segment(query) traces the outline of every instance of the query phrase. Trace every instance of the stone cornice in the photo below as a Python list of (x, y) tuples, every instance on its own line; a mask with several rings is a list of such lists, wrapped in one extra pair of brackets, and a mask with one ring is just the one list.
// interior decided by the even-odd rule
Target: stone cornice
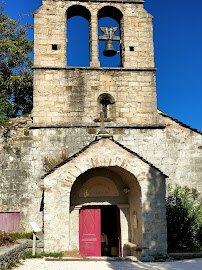
[(35, 70), (39, 69), (40, 70), (76, 70), (81, 70), (88, 71), (86, 70), (93, 71), (126, 71), (157, 71), (157, 68), (126, 68), (120, 67), (122, 68), (118, 68), (98, 67), (45, 67), (33, 66), (32, 69)]
[[(76, 0), (73, 2), (94, 2), (101, 3), (103, 2), (106, 3), (104, 2), (109, 3), (128, 3), (143, 4), (144, 2), (144, 0)], [(48, 2), (60, 2), (58, 1), (64, 2), (68, 2), (68, 0), (43, 0), (43, 3)]]
[[(90, 124), (80, 124), (62, 123), (60, 124), (32, 124), (30, 125), (30, 129), (40, 129), (57, 128), (96, 128), (100, 128), (100, 125)], [(105, 129), (144, 129), (165, 129), (166, 125), (161, 123), (160, 124), (156, 124), (134, 125), (118, 125), (120, 126), (115, 125), (111, 125), (105, 126)]]

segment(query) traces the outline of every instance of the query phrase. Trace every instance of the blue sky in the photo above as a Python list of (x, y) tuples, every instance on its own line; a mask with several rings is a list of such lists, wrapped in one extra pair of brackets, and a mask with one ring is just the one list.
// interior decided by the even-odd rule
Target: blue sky
[[(155, 65), (158, 70), (156, 74), (157, 78), (157, 88), (158, 108), (173, 117), (189, 125), (202, 131), (202, 42), (202, 0), (196, 0), (192, 2), (189, 0), (145, 0), (145, 9), (155, 17), (153, 21), (154, 27)], [(23, 14), (24, 22), (33, 22), (32, 16), (27, 16), (41, 5), (41, 0), (6, 0), (6, 11), (13, 19), (18, 19), (19, 14)], [(33, 32), (28, 36), (33, 39)]]

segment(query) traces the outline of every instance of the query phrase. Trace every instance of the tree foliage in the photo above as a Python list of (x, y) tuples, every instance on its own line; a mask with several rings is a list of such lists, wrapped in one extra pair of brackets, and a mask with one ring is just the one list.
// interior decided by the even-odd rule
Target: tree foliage
[(170, 185), (168, 188), (167, 205), (167, 217), (168, 239), (168, 251), (181, 251), (185, 250), (187, 251), (198, 250), (202, 249), (202, 200), (200, 195), (198, 191), (194, 188), (191, 189), (186, 186), (184, 187), (177, 186), (173, 189)]
[(27, 36), (28, 34), (28, 30), (33, 27), (27, 24), (23, 25), (20, 25), (20, 21), (15, 21), (5, 14), (4, 6), (3, 3), (0, 7), (0, 123), (2, 124), (6, 119), (11, 117), (15, 117), (21, 113), (23, 114), (31, 111), (32, 107), (33, 85), (33, 76), (31, 68), (32, 64), (32, 60), (29, 55), (29, 54), (33, 52), (33, 41), (30, 41)]

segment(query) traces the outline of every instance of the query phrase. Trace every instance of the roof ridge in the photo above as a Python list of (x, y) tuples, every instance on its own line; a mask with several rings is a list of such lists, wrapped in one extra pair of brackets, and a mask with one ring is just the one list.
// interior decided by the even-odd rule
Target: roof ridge
[(169, 177), (165, 174), (158, 168), (150, 162), (141, 156), (137, 153), (128, 148), (117, 141), (113, 139), (111, 139), (112, 141), (121, 147), (125, 150), (136, 156), (144, 162), (146, 163), (158, 171), (162, 174), (167, 178)]
[(180, 121), (179, 120), (174, 118), (162, 111), (163, 110), (158, 109), (159, 112), (158, 112), (161, 116), (169, 118), (180, 125), (181, 126), (189, 129), (193, 131), (202, 135), (202, 132), (200, 130), (193, 128), (190, 126)]

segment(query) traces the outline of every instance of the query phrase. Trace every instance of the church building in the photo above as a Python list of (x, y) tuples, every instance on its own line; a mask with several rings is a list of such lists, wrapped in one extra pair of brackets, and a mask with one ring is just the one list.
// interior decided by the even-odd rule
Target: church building
[[(156, 83), (154, 57), (152, 16), (144, 8), (144, 0), (90, 0), (86, 1), (56, 0), (42, 0), (43, 4), (34, 14), (34, 89), (33, 110), (31, 115), (9, 120), (9, 126), (1, 131), (1, 146), (2, 150), (0, 167), (3, 179), (0, 190), (1, 194), (0, 215), (11, 221), (14, 215), (13, 230), (30, 231), (29, 221), (36, 221), (44, 232), (44, 252), (56, 252), (77, 250), (82, 256), (124, 256), (131, 255), (138, 256), (158, 253), (167, 254), (166, 195), (166, 184), (173, 184), (185, 185), (196, 188), (202, 192), (201, 174), (202, 170), (202, 133), (187, 126), (157, 109)], [(75, 16), (80, 16), (87, 20), (89, 27), (89, 67), (68, 66), (67, 48), (69, 43), (67, 21)], [(113, 62), (114, 57), (120, 57), (120, 67), (105, 67), (101, 66), (100, 43), (105, 44), (104, 57)], [(102, 18), (110, 18), (115, 21), (118, 26), (102, 25)], [(119, 52), (114, 48), (118, 43)]]

